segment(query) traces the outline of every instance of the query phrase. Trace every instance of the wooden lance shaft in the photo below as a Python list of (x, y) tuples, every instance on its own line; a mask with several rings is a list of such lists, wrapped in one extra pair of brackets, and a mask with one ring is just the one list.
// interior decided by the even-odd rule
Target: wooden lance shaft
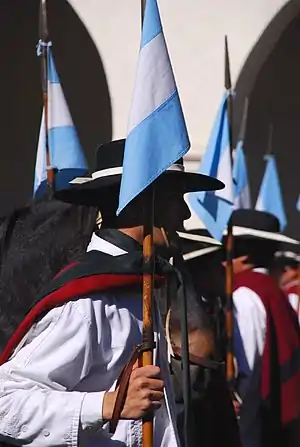
[[(154, 198), (155, 200), (154, 186), (150, 185), (145, 197), (144, 212), (144, 228), (143, 251), (143, 343), (153, 343), (154, 338), (153, 329), (153, 298), (154, 276), (154, 252), (153, 237), (154, 215)], [(143, 419), (142, 432), (143, 447), (153, 447), (153, 416), (151, 415)], [(153, 365), (153, 349), (143, 352), (142, 357), (142, 366), (146, 366)], [(143, 25), (144, 13), (146, 4), (146, 0), (141, 0), (141, 13), (142, 23)]]
[[(230, 390), (234, 392), (235, 373), (233, 337), (234, 329), (233, 306), (233, 250), (234, 242), (233, 231), (231, 221), (229, 221), (228, 228), (226, 246), (226, 331), (227, 339), (226, 362), (226, 372), (227, 382)], [(232, 165), (233, 160), (233, 145), (232, 130), (233, 112), (232, 95), (231, 91), (232, 87), (231, 78), (228, 45), (227, 36), (225, 36), (225, 87), (229, 94), (227, 101), (227, 106), (229, 130), (229, 138), (231, 162)]]
[(298, 267), (298, 296), (297, 313), (298, 318), (299, 320), (300, 312), (300, 262), (299, 260)]
[[(47, 177), (47, 182), (50, 187), (52, 187), (54, 183), (54, 170), (50, 168), (51, 166), (50, 154), (49, 145), (49, 138), (48, 125), (49, 121), (48, 104), (48, 87), (43, 88), (43, 102), (44, 110), (45, 132), (45, 141), (46, 155)], [(42, 69), (43, 75), (46, 79), (45, 83), (47, 84), (48, 64), (47, 60), (48, 58), (47, 56), (48, 48), (42, 45)]]
[[(154, 262), (153, 237), (153, 226), (154, 204), (154, 189), (152, 185), (148, 192), (144, 209), (144, 229), (143, 252), (143, 343), (149, 344), (153, 343), (154, 338), (153, 331), (153, 294)], [(150, 415), (143, 420), (143, 447), (153, 447), (153, 417)], [(142, 357), (142, 366), (153, 365), (153, 350), (143, 352)]]
[(46, 163), (47, 171), (47, 181), (48, 185), (52, 190), (54, 183), (54, 171), (51, 167), (50, 151), (49, 146), (49, 137), (48, 126), (49, 122), (48, 95), (48, 48), (47, 44), (49, 43), (48, 35), (47, 12), (46, 0), (41, 0), (40, 5), (40, 37), (42, 45), (41, 46), (42, 72), (42, 80), (43, 100), (44, 112), (45, 134)]
[(234, 329), (233, 306), (232, 292), (233, 290), (233, 242), (234, 240), (231, 222), (229, 222), (228, 227), (228, 231), (226, 243), (226, 331), (227, 339), (226, 362), (226, 372), (227, 382), (230, 390), (234, 391), (235, 374), (234, 355), (234, 348), (233, 339)]

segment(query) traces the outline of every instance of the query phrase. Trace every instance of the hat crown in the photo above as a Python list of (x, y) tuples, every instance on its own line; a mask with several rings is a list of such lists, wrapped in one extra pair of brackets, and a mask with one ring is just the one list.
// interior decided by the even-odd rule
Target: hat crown
[(119, 167), (123, 165), (124, 152), (125, 146), (125, 139), (120, 139), (113, 141), (98, 145), (96, 149), (96, 163), (95, 170), (97, 171)]
[(269, 213), (261, 211), (249, 209), (238, 209), (233, 212), (231, 218), (231, 222), (233, 226), (243, 227), (251, 229), (258, 230), (275, 233), (280, 233), (280, 224), (278, 219), (273, 215)]
[[(115, 140), (110, 142), (98, 145), (96, 149), (96, 162), (95, 171), (100, 171), (108, 169), (119, 168), (123, 166), (124, 152), (126, 139)], [(175, 163), (183, 166), (183, 159), (181, 158)]]

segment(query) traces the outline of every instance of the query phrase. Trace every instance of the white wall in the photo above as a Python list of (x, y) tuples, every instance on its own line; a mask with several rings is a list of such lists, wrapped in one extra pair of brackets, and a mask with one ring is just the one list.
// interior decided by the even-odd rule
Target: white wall
[[(192, 145), (191, 155), (197, 157), (205, 148), (212, 124), (223, 90), (224, 34), (228, 35), (230, 51), (232, 77), (235, 81), (251, 49), (267, 25), (280, 9), (288, 1), (282, 0), (158, 0), (165, 32), (186, 118)], [(105, 67), (112, 101), (113, 115), (113, 136), (117, 138), (126, 135), (126, 126), (133, 85), (140, 38), (140, 0), (69, 0), (89, 31), (99, 50)]]

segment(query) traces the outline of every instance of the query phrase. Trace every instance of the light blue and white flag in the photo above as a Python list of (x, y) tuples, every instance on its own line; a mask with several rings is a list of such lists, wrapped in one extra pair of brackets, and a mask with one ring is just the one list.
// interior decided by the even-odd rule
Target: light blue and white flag
[(199, 172), (216, 178), (225, 184), (225, 188), (219, 191), (190, 193), (188, 196), (188, 201), (195, 212), (213, 237), (218, 240), (222, 240), (223, 232), (227, 225), (233, 210), (234, 195), (233, 194), (233, 183), (230, 146), (229, 124), (227, 108), (227, 101), (229, 93), (227, 91), (224, 96), (215, 121), (207, 148), (202, 160), (200, 167)]
[(267, 160), (267, 164), (266, 168), (260, 189), (256, 205), (256, 210), (268, 212), (274, 215), (279, 219), (281, 231), (283, 231), (287, 224), (287, 220), (285, 212), (282, 194), (280, 184), (279, 178), (276, 165), (275, 157), (272, 155), (268, 155), (264, 158)]
[[(78, 176), (84, 176), (88, 169), (86, 160), (75, 128), (70, 113), (60, 82), (55, 66), (51, 51), (51, 43), (47, 44), (48, 73), (48, 136), (50, 160), (51, 164), (57, 171), (55, 178), (55, 188), (60, 189), (68, 186), (69, 181)], [(35, 171), (34, 188), (34, 196), (42, 184), (46, 183), (47, 176), (46, 155), (45, 122), (45, 113), (43, 108), (41, 123), (38, 145)]]
[(117, 214), (132, 200), (175, 162), (186, 154), (190, 146), (187, 130), (168, 52), (164, 36), (158, 8), (157, 0), (147, 0), (144, 16), (141, 44), (134, 90), (129, 119), (123, 166), (123, 172), (121, 184), (119, 203)]
[(248, 176), (245, 156), (243, 148), (243, 142), (239, 141), (233, 155), (234, 155), (233, 170), (234, 194), (234, 209), (247, 209), (251, 208), (251, 203)]
[(299, 196), (296, 206), (297, 209), (300, 213), (300, 193)]

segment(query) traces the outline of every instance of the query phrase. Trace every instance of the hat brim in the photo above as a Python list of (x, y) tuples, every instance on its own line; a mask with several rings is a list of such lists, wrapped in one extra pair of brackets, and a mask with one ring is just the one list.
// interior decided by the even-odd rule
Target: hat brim
[(214, 246), (222, 246), (222, 243), (219, 241), (211, 237), (203, 235), (193, 233), (185, 232), (181, 231), (181, 232), (178, 231), (177, 233), (181, 239), (182, 239), (195, 242), (199, 242)]
[[(295, 245), (299, 245), (300, 243), (299, 241), (291, 238), (280, 233), (265, 231), (238, 226), (233, 226), (233, 236), (238, 238), (240, 237), (252, 239), (254, 238), (257, 239), (272, 240), (281, 243), (286, 243)], [(227, 230), (225, 230), (224, 235), (227, 236)]]
[[(88, 178), (76, 179), (76, 183), (71, 183), (67, 189), (60, 190), (55, 193), (56, 198), (61, 201), (80, 205), (99, 206), (107, 199), (106, 195), (110, 190), (115, 194), (119, 193), (121, 181), (121, 174), (117, 174), (95, 178)], [(213, 191), (223, 189), (225, 185), (220, 181), (212, 177), (197, 173), (191, 172), (166, 170), (156, 181), (157, 188), (164, 187), (176, 188), (177, 191), (180, 184), (183, 194), (191, 192), (204, 191)]]
[(209, 247), (204, 248), (197, 250), (195, 250), (191, 252), (184, 254), (183, 257), (184, 260), (187, 261), (201, 257), (212, 253), (220, 250), (221, 248), (222, 247), (215, 246), (211, 246)]

